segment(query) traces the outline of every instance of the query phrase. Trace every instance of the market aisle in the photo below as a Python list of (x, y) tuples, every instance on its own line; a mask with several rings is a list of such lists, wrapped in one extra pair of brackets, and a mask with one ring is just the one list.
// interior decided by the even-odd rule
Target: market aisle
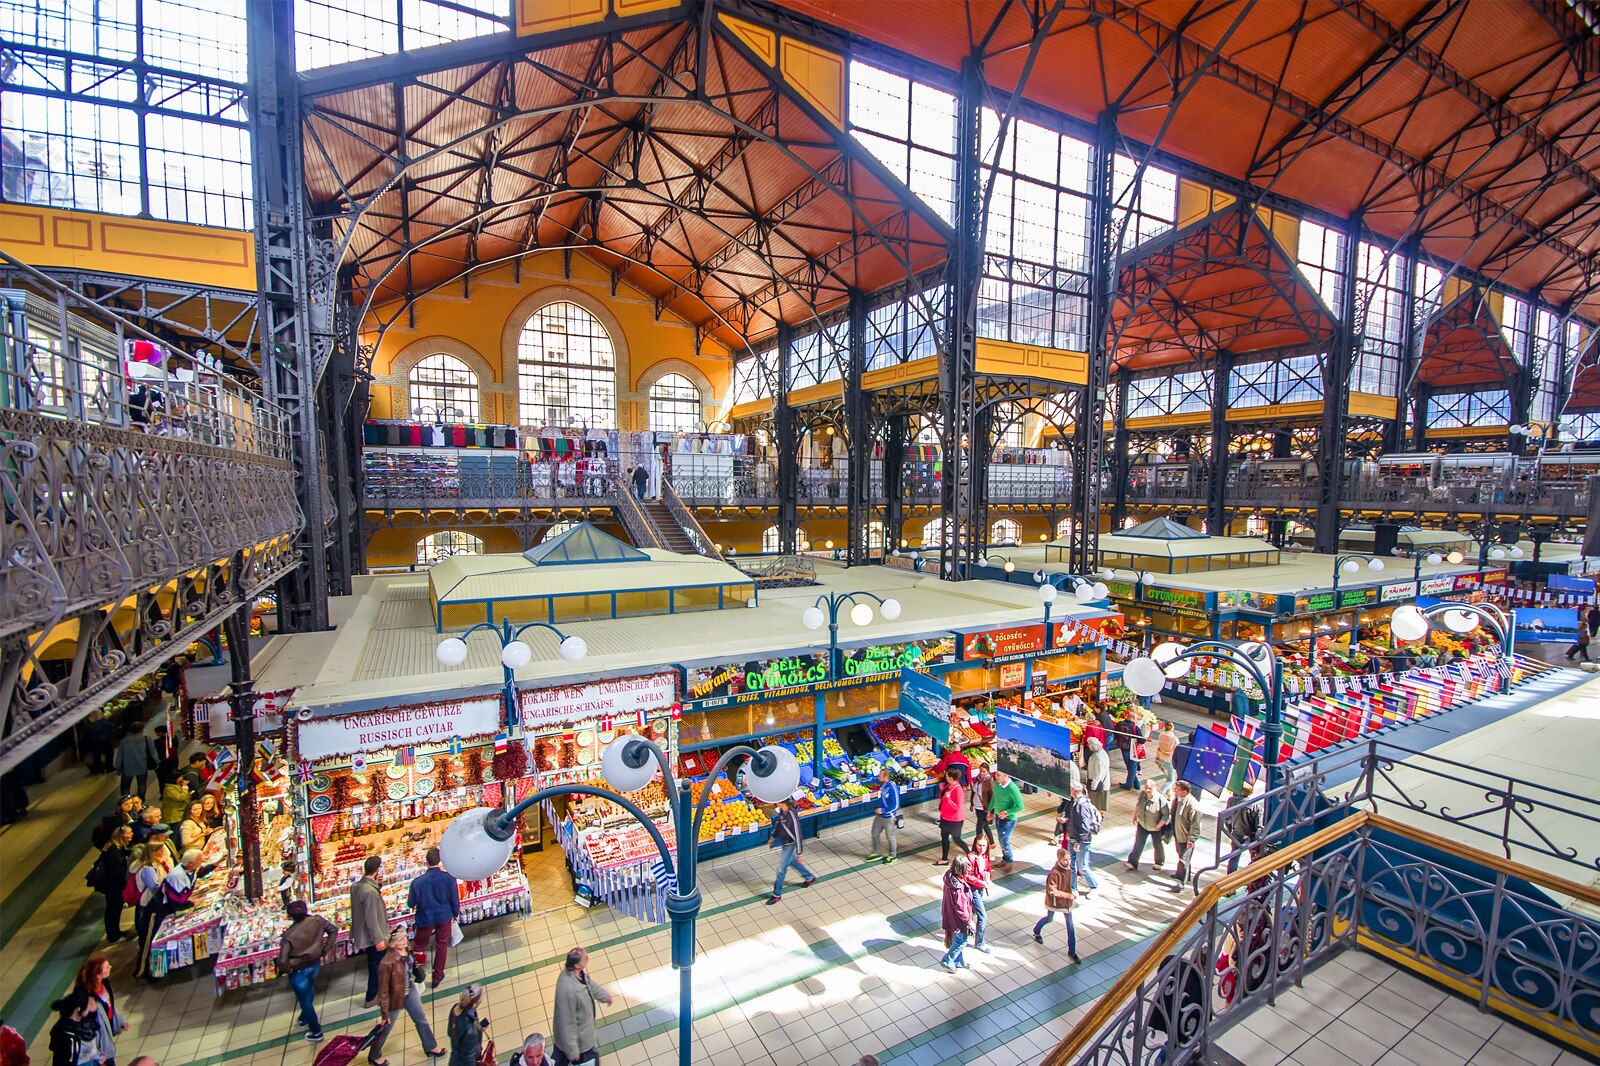
[[(867, 822), (833, 828), (806, 848), (819, 882), (810, 889), (791, 888), (776, 907), (764, 906), (773, 871), (772, 854), (762, 849), (714, 860), (702, 869), (705, 898), (694, 987), (701, 1062), (756, 1066), (853, 1061), (866, 1050), (906, 1063), (934, 1061), (929, 1045), (952, 1061), (1033, 1062), (1035, 1049), (1055, 1044), (1072, 1013), (1091, 1002), (1187, 898), (1168, 891), (1170, 878), (1124, 875), (1119, 862), (1130, 841), (1131, 796), (1116, 792), (1096, 852), (1103, 888), (1079, 913), (1081, 967), (1068, 966), (1059, 922), (1041, 948), (1030, 940), (1045, 868), (1052, 859), (1053, 799), (1028, 796), (1029, 818), (1017, 831), (1017, 867), (1000, 878), (991, 909), (993, 955), (969, 954), (975, 971), (950, 976), (939, 970), (937, 832), (930, 806), (913, 812), (902, 835), (902, 861), (891, 867), (865, 863)], [(592, 973), (617, 996), (599, 1030), (606, 1062), (612, 1066), (669, 1061), (675, 1048), (677, 981), (669, 963), (667, 926), (647, 926), (602, 907), (588, 912), (570, 905), (571, 889), (559, 849), (530, 856), (536, 913), (468, 927), (466, 940), (453, 955), (444, 987), (428, 995), (428, 1011), (441, 1033), (447, 1009), (467, 981), (484, 982), (501, 1061), (527, 1031), (549, 1032), (551, 996), (561, 958), (574, 943), (590, 947)], [(292, 1032), (291, 996), (282, 982), (215, 997), (209, 974), (192, 979), (180, 974), (153, 988), (132, 988), (126, 999), (133, 1028), (123, 1040), (120, 1057), (150, 1051), (165, 1066), (309, 1066), (315, 1049)], [(361, 1033), (372, 1025), (376, 1012), (360, 1008), (357, 964), (341, 961), (324, 972), (318, 1002), (326, 1033)], [(408, 1022), (399, 1023), (385, 1052), (396, 1066), (420, 1066), (427, 1061)]]
[[(103, 900), (84, 885), (84, 876), (94, 859), (90, 836), (93, 826), (112, 807), (118, 780), (114, 774), (89, 776), (81, 767), (57, 772), (40, 785), (29, 787), (30, 805), (27, 817), (0, 831), (0, 947), (6, 963), (0, 970), (0, 1016), (30, 1040), (47, 1027), (48, 1005), (69, 985), (79, 963), (99, 944), (103, 933)], [(131, 928), (131, 913), (124, 922)]]

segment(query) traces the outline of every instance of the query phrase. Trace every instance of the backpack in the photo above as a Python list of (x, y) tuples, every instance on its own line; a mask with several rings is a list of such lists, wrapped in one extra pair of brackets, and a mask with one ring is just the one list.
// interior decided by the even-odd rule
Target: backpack
[(1079, 802), (1080, 816), (1088, 833), (1092, 836), (1098, 832), (1102, 825), (1103, 819), (1099, 810), (1085, 798)]
[(142, 890), (139, 886), (137, 880), (137, 871), (130, 875), (122, 890), (122, 899), (126, 905), (137, 906), (142, 898)]

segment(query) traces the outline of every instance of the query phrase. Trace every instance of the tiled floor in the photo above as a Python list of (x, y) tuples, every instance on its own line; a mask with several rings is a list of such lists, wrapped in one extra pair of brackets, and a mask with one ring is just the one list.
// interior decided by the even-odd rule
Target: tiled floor
[[(849, 1063), (868, 1050), (899, 1066), (937, 1062), (1032, 1063), (1053, 1046), (1189, 897), (1169, 892), (1170, 878), (1123, 874), (1120, 860), (1131, 839), (1131, 796), (1118, 792), (1096, 844), (1102, 888), (1076, 912), (1081, 966), (1068, 964), (1061, 924), (1052, 925), (1043, 948), (1030, 939), (1045, 871), (1052, 859), (1053, 804), (1042, 795), (1029, 798), (1030, 815), (1016, 833), (1017, 868), (1000, 879), (989, 905), (990, 954), (967, 953), (973, 969), (950, 976), (939, 969), (937, 833), (931, 809), (913, 811), (901, 836), (902, 860), (892, 867), (865, 863), (866, 822), (828, 830), (804, 855), (820, 879), (810, 890), (791, 887), (777, 907), (764, 906), (775, 864), (765, 850), (710, 861), (701, 871), (704, 899), (694, 976), (695, 1062), (732, 1066)], [(668, 960), (668, 931), (601, 908), (575, 908), (559, 851), (552, 848), (531, 861), (535, 913), (469, 928), (442, 989), (428, 995), (428, 1011), (439, 1031), (454, 996), (468, 980), (487, 984), (492, 1031), (504, 1059), (527, 1031), (549, 1031), (551, 995), (560, 958), (575, 943), (590, 947), (592, 973), (616, 995), (603, 1015), (600, 1036), (607, 1066), (674, 1061), (679, 981)], [(133, 1026), (119, 1043), (119, 1059), (150, 1053), (164, 1066), (308, 1066), (316, 1050), (292, 1033), (292, 997), (283, 982), (216, 997), (209, 974), (177, 975), (150, 989), (130, 981), (130, 948), (111, 948), (119, 996)], [(0, 836), (0, 863), (21, 862), (13, 847), (38, 848), (40, 827), (55, 823), (53, 843), (70, 875), (60, 877), (48, 900), (57, 910), (75, 907), (77, 924), (17, 934), (4, 947), (7, 1021), (34, 1016), (28, 1035), (36, 1061), (47, 1061), (44, 1005), (94, 944), (99, 897), (87, 900), (72, 838), (88, 801), (74, 794), (54, 815), (46, 802), (30, 820)], [(375, 1016), (360, 1006), (356, 963), (344, 961), (325, 967), (317, 1002), (327, 1033), (364, 1032)], [(428, 1063), (408, 1022), (399, 1023), (385, 1053), (398, 1066)], [(24, 887), (7, 869), (6, 911)]]
[(1509, 1066), (1567, 1066), (1588, 1061), (1493, 1014), (1479, 1013), (1476, 1006), (1365, 952), (1346, 951), (1307, 977), (1303, 987), (1283, 995), (1274, 1008), (1255, 1010), (1221, 1040), (1220, 1047), (1248, 1066)]

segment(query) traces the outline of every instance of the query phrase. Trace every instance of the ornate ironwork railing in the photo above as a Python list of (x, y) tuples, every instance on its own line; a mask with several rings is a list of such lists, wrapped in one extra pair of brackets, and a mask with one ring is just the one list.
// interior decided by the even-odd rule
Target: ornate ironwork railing
[(398, 451), (370, 448), (364, 453), (363, 506), (379, 509), (446, 508), (512, 508), (556, 501), (584, 501), (609, 505), (619, 478), (616, 463), (584, 459), (558, 463), (529, 463), (516, 453), (487, 451), (477, 454), (448, 451)]
[(670, 478), (663, 478), (661, 482), (663, 499), (669, 511), (680, 530), (689, 540), (697, 554), (721, 561), (724, 557), (718, 546), (711, 539), (679, 497), (672, 484)]
[[(70, 294), (60, 293), (54, 305), (31, 294), (8, 302), (0, 333), (0, 477), (6, 511), (0, 528), (0, 769), (4, 769), (177, 651), (293, 567), (292, 536), (303, 525), (282, 411), (213, 369), (163, 351), (158, 375), (124, 376), (122, 322), (114, 333), (67, 311)], [(41, 319), (40, 307), (60, 313)]]
[(616, 512), (632, 543), (637, 546), (664, 549), (664, 545), (654, 525), (647, 516), (627, 485), (619, 481), (614, 484), (612, 498), (616, 503)]
[[(1549, 893), (1600, 908), (1600, 892), (1591, 886), (1600, 867), (1600, 801), (1374, 739), (1290, 764), (1283, 784), (1247, 801), (1259, 809), (1261, 832), (1252, 840), (1233, 844), (1219, 831), (1210, 865), (1193, 864), (1197, 899), (1046, 1061), (1054, 1066), (1197, 1062), (1212, 1039), (1336, 952), (1356, 945), (1376, 949), (1454, 985), (1486, 1008), (1552, 1028), (1592, 1054), (1600, 1045), (1600, 923), (1555, 906)], [(1575, 881), (1547, 871), (1552, 863), (1571, 870)], [(1244, 869), (1210, 876), (1245, 861)], [(1226, 898), (1247, 885), (1243, 898)]]
[(795, 587), (815, 584), (815, 566), (811, 558), (801, 555), (764, 555), (753, 557), (739, 557), (732, 562), (739, 570), (754, 579), (758, 587)]

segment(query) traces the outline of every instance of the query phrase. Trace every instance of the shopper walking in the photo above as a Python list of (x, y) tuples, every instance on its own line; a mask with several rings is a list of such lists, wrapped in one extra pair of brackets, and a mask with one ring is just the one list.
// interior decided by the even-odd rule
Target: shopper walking
[(775, 878), (773, 892), (766, 905), (774, 905), (781, 900), (788, 871), (791, 866), (804, 878), (801, 887), (810, 887), (816, 880), (815, 876), (803, 863), (800, 858), (803, 852), (803, 837), (801, 824), (797, 813), (787, 799), (778, 803), (770, 839), (769, 846), (780, 849), (780, 858)]
[(117, 1008), (115, 995), (109, 980), (112, 968), (110, 961), (101, 956), (93, 955), (81, 967), (76, 977), (73, 990), (74, 994), (82, 994), (95, 1003), (94, 1015), (97, 1026), (95, 1045), (95, 1060), (103, 1066), (115, 1066), (117, 1053), (115, 1039), (129, 1028), (129, 1023)]
[(974, 935), (973, 946), (982, 953), (989, 954), (992, 950), (986, 946), (986, 895), (992, 888), (992, 868), (990, 860), (990, 845), (986, 838), (975, 835), (971, 851), (967, 854), (968, 868), (965, 880), (971, 892), (974, 917)]
[(1067, 845), (1072, 857), (1074, 874), (1086, 882), (1088, 887), (1083, 894), (1085, 898), (1100, 887), (1092, 869), (1092, 838), (1102, 825), (1101, 811), (1086, 797), (1083, 787), (1079, 786), (1073, 790), (1068, 811)]
[(433, 958), (431, 983), (436, 989), (443, 980), (453, 924), (459, 920), (460, 906), (457, 879), (441, 868), (440, 850), (431, 846), (425, 853), (426, 871), (411, 882), (408, 891), (408, 905), (415, 913), (416, 943), (416, 959), (420, 966), (427, 963), (431, 941)]
[(1139, 749), (1143, 747), (1144, 737), (1142, 727), (1131, 714), (1126, 714), (1114, 721), (1115, 733), (1115, 743), (1120, 753), (1126, 769), (1126, 778), (1119, 787), (1128, 791), (1137, 791), (1139, 787)]
[(1193, 854), (1201, 833), (1201, 811), (1197, 800), (1192, 794), (1192, 787), (1189, 782), (1180, 780), (1176, 786), (1172, 817), (1172, 829), (1176, 855), (1175, 883), (1172, 888), (1173, 892), (1181, 892), (1190, 877)]
[(554, 997), (552, 1026), (553, 1066), (569, 1066), (576, 1063), (597, 1064), (599, 1060), (596, 1015), (597, 1004), (611, 1006), (612, 996), (587, 972), (588, 954), (583, 948), (575, 947), (569, 951), (562, 972), (558, 975)]
[(483, 1033), (489, 1026), (489, 1020), (478, 1015), (485, 995), (483, 989), (479, 984), (469, 984), (463, 991), (449, 1012), (447, 1024), (450, 1042), (449, 1066), (479, 1066), (483, 1048)]
[(1005, 772), (997, 770), (993, 775), (994, 790), (991, 796), (991, 808), (996, 833), (1002, 852), (1001, 870), (1009, 872), (1013, 863), (1012, 838), (1017, 822), (1023, 812), (1023, 805), (1020, 788)]
[(90, 887), (104, 895), (104, 929), (107, 942), (114, 945), (125, 936), (121, 928), (121, 916), (125, 906), (124, 893), (130, 874), (130, 869), (133, 859), (133, 836), (131, 827), (124, 825), (116, 828), (89, 872), (87, 880)]
[(1227, 872), (1232, 873), (1238, 870), (1246, 852), (1254, 848), (1261, 833), (1260, 807), (1250, 802), (1254, 789), (1254, 783), (1246, 783), (1241, 792), (1230, 797), (1220, 821), (1220, 826), (1224, 831), (1233, 847), (1233, 852), (1227, 863)]
[(59, 1015), (49, 1034), (49, 1046), (52, 1066), (77, 1066), (81, 1063), (96, 1062), (98, 1033), (97, 1002), (81, 992), (70, 991), (67, 995), (53, 1002), (50, 1008)]
[[(868, 860), (882, 859), (884, 865), (893, 864), (897, 859), (897, 824), (901, 809), (899, 787), (893, 780), (888, 768), (881, 768), (877, 776), (879, 787), (878, 801), (871, 827), (871, 852), (867, 855)], [(881, 839), (887, 837), (887, 850), (883, 850)]]
[(969, 760), (959, 747), (952, 745), (947, 747), (938, 761), (926, 771), (927, 779), (936, 781), (944, 777), (947, 771), (955, 769), (963, 788), (971, 781), (971, 766)]
[(1076, 903), (1074, 861), (1071, 852), (1061, 847), (1057, 852), (1056, 862), (1046, 877), (1044, 889), (1045, 914), (1033, 926), (1033, 938), (1036, 943), (1043, 943), (1042, 931), (1057, 913), (1062, 914), (1066, 926), (1069, 958), (1074, 964), (1082, 962), (1076, 952), (1075, 920), (1071, 912)]
[(418, 986), (414, 979), (410, 946), (404, 926), (395, 926), (388, 934), (388, 948), (380, 964), (378, 1002), (380, 1021), (368, 1049), (368, 1062), (373, 1066), (387, 1066), (387, 1060), (382, 1057), (382, 1049), (394, 1025), (396, 1013), (403, 1009), (410, 1017), (424, 1051), (429, 1057), (442, 1057), (448, 1052), (438, 1043), (424, 1010)]
[(1146, 842), (1153, 841), (1155, 865), (1159, 868), (1165, 864), (1165, 852), (1163, 838), (1171, 821), (1171, 805), (1165, 794), (1159, 791), (1153, 779), (1146, 779), (1136, 800), (1133, 818), (1135, 830), (1134, 844), (1124, 865), (1127, 870), (1137, 873)]
[(143, 799), (147, 792), (150, 774), (158, 762), (158, 756), (153, 741), (142, 732), (142, 727), (136, 725), (128, 731), (119, 743), (113, 756), (113, 764), (120, 775), (120, 794), (125, 795), (136, 795)]
[(941, 858), (934, 863), (941, 866), (949, 862), (949, 850), (952, 840), (963, 853), (967, 849), (962, 837), (965, 814), (966, 789), (957, 769), (952, 767), (946, 771), (939, 789), (939, 820), (941, 839)]
[(1577, 633), (1575, 641), (1566, 654), (1567, 659), (1581, 658), (1584, 662), (1589, 660), (1589, 649), (1592, 635), (1582, 611), (1578, 611)]
[(390, 926), (381, 890), (382, 858), (375, 855), (366, 859), (363, 868), (364, 876), (352, 884), (350, 890), (351, 919), (350, 934), (352, 946), (366, 956), (367, 980), (364, 1007), (375, 1007), (378, 988), (378, 970), (383, 955), (387, 948), (387, 937)]
[(323, 1039), (322, 1027), (314, 1005), (315, 984), (323, 960), (337, 939), (338, 930), (332, 923), (318, 915), (311, 914), (303, 900), (293, 900), (286, 906), (290, 925), (281, 935), (277, 961), (278, 972), (285, 974), (298, 1006), (297, 1024), (305, 1033), (305, 1039), (314, 1043)]
[(990, 810), (994, 785), (987, 766), (980, 760), (973, 765), (973, 780), (970, 788), (972, 807), (975, 818), (974, 839), (981, 835), (987, 839), (990, 845), (994, 844), (994, 836), (990, 820)]
[(641, 501), (645, 499), (650, 475), (643, 465), (635, 465), (630, 472), (633, 492), (636, 499)]
[(958, 854), (950, 864), (943, 879), (941, 910), (941, 923), (948, 949), (939, 963), (946, 971), (952, 973), (967, 965), (964, 960), (964, 948), (974, 921), (972, 894), (966, 880), (969, 863), (966, 854)]
[(1088, 743), (1089, 752), (1084, 777), (1086, 791), (1092, 802), (1102, 815), (1108, 811), (1110, 772), (1109, 757), (1103, 745), (1099, 741), (1091, 739)]
[(1163, 775), (1162, 789), (1169, 792), (1172, 783), (1176, 778), (1173, 760), (1180, 741), (1173, 722), (1169, 720), (1161, 723), (1156, 739), (1156, 762)]

